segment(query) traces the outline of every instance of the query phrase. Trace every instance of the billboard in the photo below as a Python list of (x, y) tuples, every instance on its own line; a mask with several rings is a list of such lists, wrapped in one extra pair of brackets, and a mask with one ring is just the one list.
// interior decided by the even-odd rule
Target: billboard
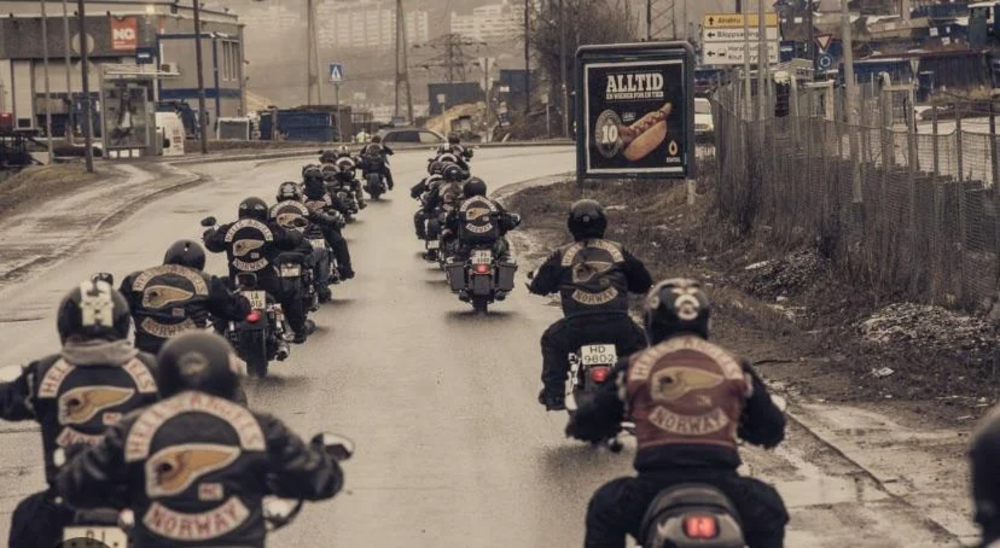
[(582, 100), (577, 103), (577, 178), (665, 178), (684, 179), (694, 176), (694, 52), (690, 44), (683, 42), (664, 42), (581, 47), (577, 52), (576, 65), (577, 89), (582, 91)]
[(128, 17), (120, 18), (111, 16), (110, 19), (112, 42), (112, 49), (118, 51), (128, 51), (135, 50), (138, 44), (138, 25), (136, 17)]
[(103, 112), (103, 132), (105, 149), (109, 151), (118, 150), (128, 150), (132, 156), (144, 155), (152, 148), (155, 129), (155, 109), (152, 101), (154, 79), (150, 76), (113, 76), (105, 75), (102, 81), (101, 92), (101, 101)]

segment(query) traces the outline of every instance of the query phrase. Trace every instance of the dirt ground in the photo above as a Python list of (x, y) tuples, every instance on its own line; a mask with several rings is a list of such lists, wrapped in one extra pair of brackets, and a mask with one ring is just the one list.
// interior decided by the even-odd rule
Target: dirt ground
[(959, 315), (947, 310), (906, 303), (892, 303), (847, 284), (817, 249), (774, 249), (757, 238), (735, 239), (713, 211), (714, 193), (708, 178), (698, 181), (695, 206), (686, 205), (684, 186), (668, 182), (608, 182), (578, 190), (573, 181), (524, 190), (508, 199), (509, 209), (523, 214), (523, 227), (535, 238), (554, 246), (568, 241), (565, 223), (568, 204), (581, 197), (595, 198), (607, 207), (610, 221), (608, 238), (620, 241), (647, 264), (656, 279), (681, 276), (699, 278), (709, 288), (714, 307), (713, 328), (716, 339), (758, 364), (760, 370), (778, 390), (817, 402), (842, 402), (894, 413), (903, 423), (971, 426), (996, 401), (995, 328), (984, 319)]
[(43, 202), (81, 189), (94, 182), (108, 176), (106, 173), (87, 173), (83, 164), (71, 163), (27, 168), (0, 183), (0, 216), (5, 218), (26, 210)]

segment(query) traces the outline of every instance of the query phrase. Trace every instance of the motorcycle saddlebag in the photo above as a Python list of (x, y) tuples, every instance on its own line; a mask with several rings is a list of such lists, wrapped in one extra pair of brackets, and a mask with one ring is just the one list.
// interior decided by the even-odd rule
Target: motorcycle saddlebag
[(498, 291), (509, 292), (513, 291), (515, 284), (515, 274), (518, 268), (517, 264), (512, 262), (507, 262), (498, 264)]
[(452, 292), (460, 292), (466, 288), (465, 270), (466, 266), (464, 262), (456, 262), (452, 263), (448, 263), (445, 267), (447, 278)]

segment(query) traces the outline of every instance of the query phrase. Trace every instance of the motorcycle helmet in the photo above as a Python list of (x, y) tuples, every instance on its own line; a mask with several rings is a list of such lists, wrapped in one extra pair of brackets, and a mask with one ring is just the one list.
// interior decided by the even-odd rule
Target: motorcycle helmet
[(460, 139), (458, 135), (456, 134), (450, 134), (448, 137), (448, 143), (452, 145), (459, 145), (460, 143)]
[(457, 165), (451, 164), (446, 166), (442, 174), (444, 179), (449, 182), (456, 182), (461, 181), (467, 178), (468, 174)]
[(323, 180), (327, 182), (331, 182), (334, 181), (339, 170), (338, 165), (325, 165), (322, 170)]
[(165, 253), (163, 264), (171, 264), (184, 266), (198, 270), (203, 270), (206, 262), (206, 255), (204, 250), (200, 244), (191, 240), (180, 240), (172, 244)]
[(377, 135), (376, 135), (371, 138), (371, 143), (378, 144), (379, 144), (383, 141), (382, 140), (381, 136)]
[(320, 199), (327, 191), (325, 183), (322, 179), (311, 178), (306, 180), (304, 184), (305, 190), (305, 194), (311, 199)]
[(470, 198), (476, 196), (486, 196), (487, 192), (487, 184), (481, 179), (477, 177), (473, 177), (466, 182), (463, 187), (463, 193), (466, 198)]
[(331, 150), (324, 150), (321, 154), (320, 158), (320, 162), (324, 164), (331, 163), (335, 161), (338, 156), (336, 152)]
[(87, 280), (72, 290), (63, 298), (57, 313), (57, 329), (63, 344), (72, 337), (87, 339), (123, 340), (127, 337), (131, 319), (128, 305), (125, 297), (106, 282)]
[(246, 199), (239, 204), (239, 218), (242, 219), (248, 218), (257, 220), (262, 222), (266, 222), (268, 217), (268, 207), (265, 201), (257, 197), (252, 197)]
[(323, 180), (323, 172), (321, 167), (315, 166), (311, 166), (303, 171), (303, 180), (307, 181), (310, 179), (314, 179)]
[(233, 350), (227, 341), (214, 333), (191, 331), (176, 336), (168, 340), (161, 349), (158, 355), (157, 383), (163, 397), (170, 397), (184, 391), (193, 390), (232, 400), (236, 394), (238, 383)]
[(594, 200), (586, 199), (574, 202), (571, 206), (568, 219), (568, 229), (577, 241), (590, 238), (603, 238), (607, 227), (607, 217), (601, 204)]
[(348, 147), (345, 145), (341, 145), (338, 150), (337, 153), (339, 158), (345, 157), (349, 157), (350, 153)]
[(429, 163), (428, 167), (428, 171), (429, 175), (438, 175), (442, 174), (444, 169), (445, 165), (444, 163), (438, 160), (434, 160)]
[(644, 302), (644, 321), (647, 338), (650, 344), (657, 344), (671, 336), (681, 332), (695, 334), (707, 340), (709, 333), (711, 309), (707, 295), (702, 289), (698, 280), (675, 278), (660, 282), (651, 289)]
[(300, 201), (302, 200), (302, 195), (301, 190), (298, 184), (293, 182), (284, 182), (279, 187), (276, 199), (280, 202), (281, 201), (291, 200)]

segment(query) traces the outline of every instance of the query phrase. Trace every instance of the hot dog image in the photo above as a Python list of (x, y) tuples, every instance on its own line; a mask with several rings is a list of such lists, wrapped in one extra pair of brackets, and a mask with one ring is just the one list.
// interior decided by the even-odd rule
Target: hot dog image
[(624, 156), (629, 160), (634, 162), (642, 159), (655, 150), (665, 139), (667, 135), (667, 119), (672, 110), (672, 103), (666, 103), (660, 108), (647, 114), (630, 125), (619, 125), (618, 130)]

